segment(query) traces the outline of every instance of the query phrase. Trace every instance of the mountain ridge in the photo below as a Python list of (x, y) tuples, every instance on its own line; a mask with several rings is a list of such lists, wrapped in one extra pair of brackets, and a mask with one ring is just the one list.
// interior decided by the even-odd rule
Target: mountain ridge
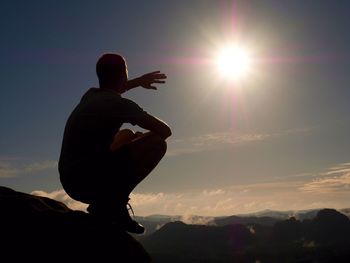
[[(190, 216), (200, 217), (205, 218), (223, 218), (233, 216), (254, 216), (258, 217), (265, 216), (270, 213), (271, 214), (280, 214), (284, 216), (295, 216), (296, 214), (300, 214), (312, 212), (317, 212), (323, 209), (325, 209), (328, 207), (324, 207), (322, 208), (303, 209), (297, 210), (276, 210), (268, 209), (260, 210), (256, 212), (246, 213), (240, 213), (228, 215), (213, 216), (201, 215), (191, 214)], [(184, 217), (183, 215), (176, 215), (156, 214), (150, 214), (152, 215), (142, 216), (135, 216), (136, 218), (141, 219), (157, 219), (161, 218), (164, 219), (168, 219), (170, 218), (175, 220), (180, 219)], [(334, 209), (346, 215), (350, 215), (350, 208), (342, 208), (338, 209)], [(333, 209), (335, 208), (331, 208), (329, 209)]]
[(321, 209), (313, 219), (307, 219), (299, 220), (294, 217), (284, 220), (278, 220), (272, 225), (249, 224), (245, 225), (241, 224), (211, 225), (196, 225), (186, 224), (180, 221), (168, 223), (151, 235), (143, 237), (140, 241), (150, 253), (156, 262), (179, 262), (183, 263), (198, 262), (214, 263), (219, 262), (238, 262), (242, 263), (261, 262), (279, 263), (283, 262), (308, 263), (321, 262), (325, 263), (342, 262), (350, 262), (350, 219), (335, 209)]
[[(267, 226), (271, 226), (278, 221), (290, 219), (288, 218), (293, 217), (302, 220), (308, 219), (312, 219), (316, 216), (318, 212), (325, 208), (320, 208), (316, 209), (292, 210), (278, 211), (280, 210), (273, 210), (267, 209), (252, 213), (244, 214), (236, 214), (229, 216), (219, 216), (215, 217), (211, 216), (185, 215), (187, 216), (173, 215), (169, 215), (155, 214), (148, 216), (136, 216), (135, 219), (141, 223), (146, 227), (146, 231), (145, 236), (150, 235), (163, 226), (168, 223), (176, 221), (180, 221), (191, 224), (220, 225), (233, 224), (259, 224)], [(344, 208), (336, 210), (342, 213), (349, 217), (350, 215), (350, 208)]]

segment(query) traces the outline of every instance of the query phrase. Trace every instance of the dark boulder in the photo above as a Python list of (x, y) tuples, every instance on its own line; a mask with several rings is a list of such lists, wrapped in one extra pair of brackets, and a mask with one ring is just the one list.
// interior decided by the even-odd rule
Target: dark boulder
[(4, 187), (0, 187), (0, 224), (1, 228), (0, 243), (0, 251), (1, 257), (9, 262), (31, 262), (32, 259), (36, 262), (48, 262), (62, 260), (69, 262), (76, 260), (80, 262), (151, 262), (150, 258), (148, 254), (141, 245), (130, 235), (116, 226), (109, 224), (98, 222), (85, 212), (72, 210), (62, 203), (49, 198), (36, 196), (15, 191), (9, 188)]

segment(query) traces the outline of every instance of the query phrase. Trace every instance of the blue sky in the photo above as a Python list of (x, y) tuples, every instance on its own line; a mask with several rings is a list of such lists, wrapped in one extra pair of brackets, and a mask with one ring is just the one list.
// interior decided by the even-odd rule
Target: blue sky
[[(0, 118), (2, 122), (0, 133), (0, 184), (27, 192), (37, 191), (65, 201), (58, 178), (57, 163), (65, 122), (70, 112), (88, 88), (97, 85), (95, 62), (103, 52), (119, 52), (127, 58), (130, 78), (158, 69), (169, 75), (167, 83), (156, 91), (134, 90), (124, 96), (134, 100), (146, 110), (169, 123), (173, 131), (168, 153), (159, 166), (136, 190), (133, 196), (136, 212), (141, 214), (162, 213), (193, 213), (211, 215), (240, 213), (266, 209), (305, 209), (317, 207), (348, 207), (350, 194), (349, 121), (350, 76), (349, 72), (350, 54), (349, 3), (345, 1), (217, 1), (2, 1), (0, 11), (0, 63), (1, 79)], [(233, 38), (251, 49), (254, 62), (251, 74), (238, 84), (223, 81), (210, 61), (219, 48)]]

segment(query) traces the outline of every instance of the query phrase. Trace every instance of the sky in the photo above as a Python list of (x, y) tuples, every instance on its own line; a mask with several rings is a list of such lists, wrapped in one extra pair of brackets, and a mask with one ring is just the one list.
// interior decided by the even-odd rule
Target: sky
[[(96, 61), (105, 52), (121, 53), (127, 60), (130, 79), (155, 70), (160, 70), (168, 75), (167, 83), (152, 91), (140, 88), (131, 91), (124, 96), (135, 101), (151, 114), (170, 124), (173, 134), (168, 140), (168, 152), (159, 165), (131, 194), (131, 202), (137, 215), (163, 214), (174, 215), (192, 214), (214, 216), (247, 213), (268, 209), (275, 210), (293, 210), (329, 207), (340, 209), (350, 207), (350, 123), (348, 115), (350, 111), (350, 30), (349, 1), (236, 0), (146, 1), (52, 1), (27, 1), (1, 1), (0, 16), (0, 70), (1, 74), (0, 119), (0, 184), (20, 191), (48, 196), (64, 202), (74, 209), (84, 209), (86, 206), (69, 198), (62, 189), (59, 179), (57, 166), (65, 122), (87, 88), (99, 86), (95, 72)], [(230, 81), (219, 75), (214, 61), (215, 54), (228, 43), (237, 43), (249, 50), (252, 62), (251, 69), (240, 81)]]

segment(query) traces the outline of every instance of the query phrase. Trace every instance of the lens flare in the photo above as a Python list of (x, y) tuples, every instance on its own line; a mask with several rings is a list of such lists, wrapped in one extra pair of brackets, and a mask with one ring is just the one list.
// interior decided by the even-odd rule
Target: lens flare
[(217, 66), (218, 70), (223, 77), (231, 79), (240, 79), (245, 76), (246, 76), (249, 71), (251, 67), (251, 57), (248, 51), (241, 47), (231, 46), (233, 47), (227, 47), (221, 50), (217, 56), (215, 62)]

